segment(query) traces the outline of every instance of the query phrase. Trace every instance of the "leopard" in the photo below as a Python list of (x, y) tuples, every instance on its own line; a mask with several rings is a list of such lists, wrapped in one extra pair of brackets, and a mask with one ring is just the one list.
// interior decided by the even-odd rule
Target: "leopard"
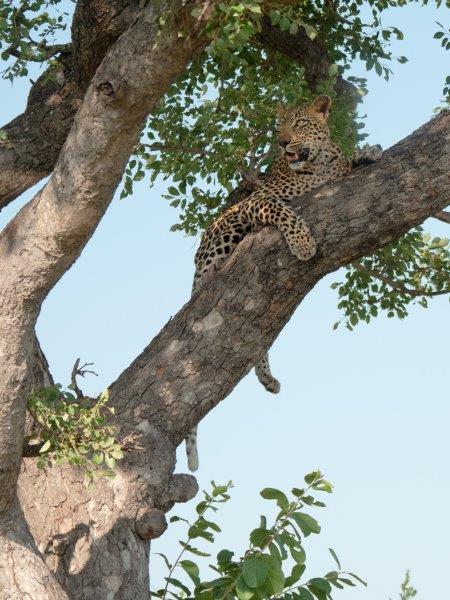
[[(330, 137), (329, 118), (332, 102), (329, 95), (320, 95), (310, 102), (291, 107), (277, 104), (277, 136), (279, 155), (268, 169), (262, 184), (251, 192), (247, 197), (226, 209), (215, 219), (205, 231), (195, 256), (195, 272), (192, 293), (197, 292), (209, 278), (230, 256), (244, 237), (266, 226), (273, 226), (281, 232), (292, 254), (301, 261), (311, 260), (316, 254), (317, 245), (306, 222), (289, 205), (289, 201), (302, 195), (326, 183), (346, 176), (356, 167), (369, 164), (379, 159), (382, 153), (381, 145), (367, 146), (356, 150), (350, 159)], [(280, 391), (280, 383), (271, 373), (267, 352), (255, 358), (254, 365), (256, 376), (267, 391), (276, 394)], [(194, 471), (198, 469), (197, 428), (194, 428), (185, 439), (189, 470)]]

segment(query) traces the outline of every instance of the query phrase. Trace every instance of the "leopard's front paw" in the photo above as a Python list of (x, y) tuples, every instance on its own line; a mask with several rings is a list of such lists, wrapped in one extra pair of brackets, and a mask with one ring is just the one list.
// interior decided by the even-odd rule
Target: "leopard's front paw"
[(352, 164), (354, 167), (359, 166), (364, 166), (370, 164), (379, 160), (382, 156), (383, 152), (382, 148), (379, 144), (371, 146), (367, 144), (363, 148), (357, 149), (354, 152), (352, 158)]
[(312, 237), (307, 240), (294, 240), (289, 243), (289, 246), (292, 253), (296, 258), (302, 261), (306, 261), (309, 260), (315, 256), (317, 248), (316, 242)]

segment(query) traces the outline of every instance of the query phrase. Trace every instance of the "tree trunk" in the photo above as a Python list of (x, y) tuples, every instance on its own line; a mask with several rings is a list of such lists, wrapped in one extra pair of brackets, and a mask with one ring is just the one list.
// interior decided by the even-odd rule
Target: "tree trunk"
[(448, 183), (450, 113), (444, 112), (388, 151), (379, 163), (355, 172), (344, 180), (330, 184), (297, 200), (294, 204), (308, 222), (318, 242), (318, 255), (304, 264), (291, 256), (279, 233), (269, 227), (246, 238), (227, 262), (179, 312), (110, 388), (110, 401), (116, 410), (115, 422), (122, 436), (138, 431), (142, 450), (127, 451), (114, 482), (99, 481), (91, 491), (83, 486), (81, 473), (71, 469), (54, 469), (38, 473), (32, 459), (24, 460), (19, 489), (23, 509), (35, 540), (49, 567), (73, 599), (122, 600), (132, 598), (143, 600), (148, 598), (148, 541), (162, 533), (166, 526), (164, 514), (174, 503), (189, 500), (197, 490), (192, 476), (174, 474), (176, 447), (195, 424), (227, 395), (274, 340), (303, 298), (322, 277), (340, 267), (389, 243), (446, 206)]
[[(150, 2), (110, 49), (91, 82), (59, 157), (50, 180), (29, 204), (25, 206), (0, 234), (0, 412), (0, 513), (2, 525), (1, 549), (9, 563), (16, 566), (10, 573), (1, 557), (3, 594), (12, 599), (23, 599), (28, 580), (41, 585), (46, 566), (35, 550), (34, 543), (22, 518), (16, 500), (16, 482), (20, 471), (25, 420), (25, 400), (34, 376), (35, 358), (35, 341), (34, 328), (41, 304), (50, 290), (79, 255), (102, 217), (122, 176), (123, 170), (147, 115), (206, 42), (194, 33), (188, 41), (179, 38), (177, 23), (160, 36), (158, 23), (159, 13), (177, 7), (173, 4), (161, 3), (156, 9)], [(43, 599), (49, 589), (57, 597), (65, 598), (54, 580), (52, 584), (44, 583)], [(40, 597), (36, 587), (33, 599)], [(140, 544), (143, 557), (147, 550)]]

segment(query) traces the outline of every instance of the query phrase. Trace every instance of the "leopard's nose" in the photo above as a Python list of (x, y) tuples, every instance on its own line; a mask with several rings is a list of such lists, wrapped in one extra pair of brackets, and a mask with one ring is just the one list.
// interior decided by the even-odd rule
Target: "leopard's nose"
[(279, 140), (279, 142), (278, 142), (281, 147), (285, 149), (289, 143), (291, 141), (289, 140)]

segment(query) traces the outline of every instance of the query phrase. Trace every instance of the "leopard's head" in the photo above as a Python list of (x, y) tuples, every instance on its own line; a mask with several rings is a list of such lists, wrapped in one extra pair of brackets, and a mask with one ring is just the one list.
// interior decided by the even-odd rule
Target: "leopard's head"
[(331, 105), (331, 97), (322, 94), (310, 103), (295, 107), (285, 107), (279, 103), (277, 108), (278, 124), (278, 142), (282, 153), (288, 162), (291, 169), (295, 171), (303, 170), (310, 162), (311, 166), (321, 151), (328, 149), (331, 142), (329, 129), (327, 123)]

